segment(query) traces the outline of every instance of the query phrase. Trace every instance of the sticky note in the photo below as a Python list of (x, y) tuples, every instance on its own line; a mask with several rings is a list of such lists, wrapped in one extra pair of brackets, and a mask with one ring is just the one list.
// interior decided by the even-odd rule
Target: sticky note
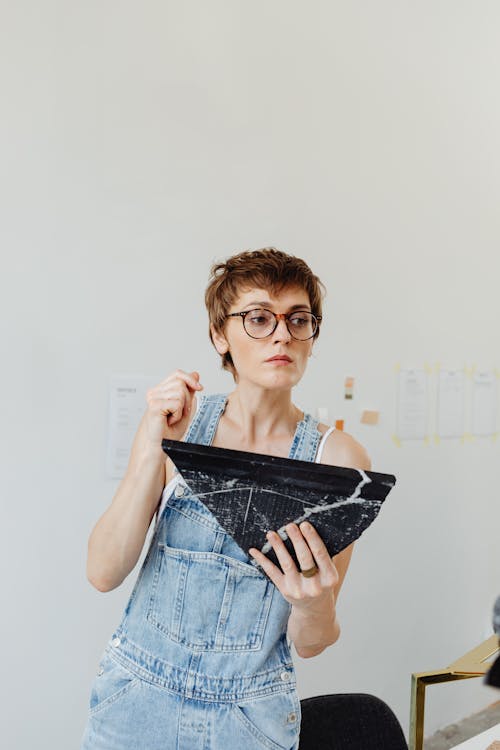
[(353, 399), (354, 377), (349, 376), (345, 378), (345, 399)]
[(374, 425), (378, 424), (379, 420), (379, 412), (371, 410), (363, 410), (361, 418), (361, 423), (369, 425)]

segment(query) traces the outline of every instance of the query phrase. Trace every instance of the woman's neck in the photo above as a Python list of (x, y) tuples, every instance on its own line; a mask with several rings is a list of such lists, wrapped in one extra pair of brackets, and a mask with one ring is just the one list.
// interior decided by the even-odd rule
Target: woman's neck
[(237, 427), (241, 435), (241, 441), (250, 446), (265, 442), (286, 438), (294, 434), (298, 422), (303, 418), (303, 413), (291, 402), (291, 391), (266, 390), (249, 384), (239, 383), (233, 392), (229, 394), (224, 416), (233, 426)]

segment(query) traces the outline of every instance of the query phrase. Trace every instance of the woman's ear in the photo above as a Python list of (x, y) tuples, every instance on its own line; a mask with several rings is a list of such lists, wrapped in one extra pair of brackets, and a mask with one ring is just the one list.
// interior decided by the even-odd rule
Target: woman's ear
[(211, 324), (210, 329), (214, 345), (217, 351), (221, 355), (227, 353), (229, 349), (229, 345), (224, 335), (216, 330), (213, 324)]

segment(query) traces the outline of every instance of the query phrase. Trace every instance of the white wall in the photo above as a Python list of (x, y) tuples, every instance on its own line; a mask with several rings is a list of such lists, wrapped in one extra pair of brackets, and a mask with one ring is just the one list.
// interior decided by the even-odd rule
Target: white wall
[[(210, 263), (238, 250), (271, 244), (305, 258), (328, 286), (324, 326), (310, 370), (297, 391), (297, 402), (307, 409), (325, 405), (340, 411), (344, 376), (355, 375), (357, 396), (347, 428), (369, 448), (375, 469), (396, 474), (399, 482), (377, 521), (358, 544), (339, 603), (341, 642), (313, 660), (297, 660), (301, 696), (348, 691), (373, 692), (389, 702), (407, 731), (411, 672), (442, 667), (481, 641), (488, 632), (494, 598), (500, 593), (498, 528), (500, 517), (497, 478), (500, 444), (488, 442), (394, 446), (395, 363), (500, 366), (497, 324), (499, 316), (500, 59), (498, 3), (449, 0), (356, 2), (234, 2), (26, 2), (11, 3), (2, 23), (4, 113), (2, 120), (1, 325), (3, 350), (1, 408), (4, 604), (2, 611), (4, 745), (22, 750), (36, 745), (61, 750), (78, 746), (85, 719), (89, 689), (103, 645), (117, 623), (136, 574), (108, 595), (95, 591), (85, 579), (86, 542), (92, 526), (110, 502), (118, 483), (105, 477), (109, 375), (113, 373), (168, 373), (174, 368), (199, 369), (207, 391), (231, 388), (207, 340), (203, 293)], [(478, 679), (428, 690), (427, 733), (500, 698)], [(361, 427), (355, 409), (364, 405), (382, 410), (380, 428)]]

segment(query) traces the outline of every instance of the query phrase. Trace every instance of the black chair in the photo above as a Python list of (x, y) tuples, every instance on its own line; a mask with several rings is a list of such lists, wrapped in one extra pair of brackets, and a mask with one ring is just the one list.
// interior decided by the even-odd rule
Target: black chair
[[(495, 687), (500, 688), (500, 656), (498, 656), (486, 676), (485, 680), (486, 684)], [(500, 650), (500, 597), (498, 597), (494, 606), (493, 623), (493, 627), (498, 639), (499, 652)]]
[(299, 750), (409, 750), (400, 724), (389, 706), (375, 696), (367, 694), (335, 694), (311, 697), (301, 700), (302, 717)]

